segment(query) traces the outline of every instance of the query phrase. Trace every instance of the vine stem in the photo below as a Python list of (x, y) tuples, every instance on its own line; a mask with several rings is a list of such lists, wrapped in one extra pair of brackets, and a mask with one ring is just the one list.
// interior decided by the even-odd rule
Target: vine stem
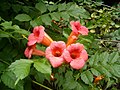
[(41, 84), (33, 80), (32, 81), (32, 82), (48, 90), (52, 90), (52, 89)]
[(100, 39), (96, 39), (96, 40), (108, 42), (113, 42), (120, 43), (120, 41), (116, 40), (106, 40)]
[(4, 63), (9, 66), (10, 64), (7, 62), (1, 59), (0, 60), (0, 61)]

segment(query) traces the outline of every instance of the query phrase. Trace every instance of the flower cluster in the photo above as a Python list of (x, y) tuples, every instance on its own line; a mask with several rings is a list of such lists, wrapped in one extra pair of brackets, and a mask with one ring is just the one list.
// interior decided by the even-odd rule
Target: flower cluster
[[(89, 32), (87, 28), (86, 27), (81, 25), (79, 21), (71, 21), (70, 23), (72, 30), (72, 31), (69, 37), (68, 38), (67, 44), (63, 41), (54, 41), (46, 34), (48, 33), (45, 33), (44, 29), (46, 29), (42, 26), (37, 26), (33, 29), (33, 33), (30, 34), (28, 38), (27, 48), (26, 48), (24, 53), (26, 57), (31, 58), (31, 55), (34, 55), (45, 56), (49, 61), (54, 68), (61, 66), (64, 63), (69, 64), (73, 69), (77, 69), (77, 70), (82, 68), (85, 64), (86, 60), (87, 62), (88, 56), (87, 52), (84, 48), (84, 45), (79, 43), (75, 43), (78, 38), (79, 35), (88, 35), (88, 31)], [(45, 51), (45, 52), (36, 49), (36, 43), (40, 43), (46, 46), (48, 46)]]

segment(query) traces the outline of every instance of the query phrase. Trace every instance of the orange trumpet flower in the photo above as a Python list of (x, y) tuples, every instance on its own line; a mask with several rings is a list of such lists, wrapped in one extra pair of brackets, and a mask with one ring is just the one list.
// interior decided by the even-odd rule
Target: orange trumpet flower
[(31, 58), (32, 55), (43, 56), (45, 56), (45, 53), (43, 51), (39, 50), (36, 49), (36, 45), (31, 45), (33, 46), (29, 46), (25, 49), (24, 53), (26, 57)]
[(87, 28), (86, 27), (81, 25), (79, 21), (74, 22), (76, 21), (71, 21), (70, 24), (72, 28), (72, 31), (69, 37), (68, 38), (67, 45), (65, 46), (67, 46), (75, 42), (80, 34), (84, 35), (88, 35), (88, 31), (89, 32)]
[(41, 43), (46, 46), (48, 46), (52, 43), (50, 42), (54, 42), (53, 41), (47, 34), (44, 30), (45, 28), (42, 26), (37, 26), (33, 29), (33, 33), (30, 34), (28, 38), (28, 46), (29, 46), (33, 45), (37, 43)]

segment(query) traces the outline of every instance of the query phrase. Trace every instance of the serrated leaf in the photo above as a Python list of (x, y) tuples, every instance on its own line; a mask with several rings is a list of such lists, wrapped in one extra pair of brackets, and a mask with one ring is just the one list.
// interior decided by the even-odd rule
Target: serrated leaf
[(85, 70), (82, 74), (81, 72), (81, 77), (82, 81), (86, 83), (87, 84), (91, 85), (93, 81), (93, 77), (92, 73), (88, 70), (86, 72)]
[(19, 83), (15, 86), (16, 77), (15, 74), (10, 71), (7, 71), (3, 73), (1, 77), (2, 80), (4, 84), (10, 88), (18, 90), (24, 90), (23, 87), (23, 82), (22, 81), (18, 82)]
[(58, 11), (61, 11), (66, 10), (66, 4), (64, 3), (62, 4), (58, 4)]
[(35, 5), (36, 10), (37, 9), (42, 13), (46, 12), (47, 9), (45, 5), (41, 0), (40, 2)]
[(25, 59), (19, 59), (21, 60), (17, 60), (10, 65), (9, 68), (9, 69), (13, 71), (18, 79), (18, 82), (20, 78), (21, 80), (25, 78), (27, 75), (28, 77), (28, 75), (30, 71), (30, 67), (33, 62), (33, 61)]
[(99, 60), (102, 64), (106, 65), (108, 61), (109, 56), (108, 52), (104, 52), (99, 55)]
[(19, 81), (15, 88), (15, 90), (24, 90), (24, 85), (23, 81)]
[(60, 12), (60, 16), (64, 19), (62, 20), (69, 21), (70, 16), (69, 15), (67, 12)]
[(115, 63), (118, 59), (120, 57), (118, 52), (114, 52), (110, 54), (109, 57), (109, 63), (111, 64)]
[(12, 26), (12, 21), (8, 21), (10, 22), (6, 21), (0, 24), (1, 25), (6, 29)]
[(87, 86), (89, 85), (84, 84), (82, 81), (78, 81), (80, 82), (77, 82), (77, 85), (75, 89), (73, 90), (89, 90), (91, 89)]
[(119, 77), (120, 79), (120, 65), (114, 64), (113, 65), (112, 64), (110, 68), (109, 68), (111, 73), (117, 77)]
[(59, 21), (60, 20), (60, 16), (59, 12), (52, 12), (54, 13), (50, 13), (50, 15), (53, 21), (54, 20)]
[(48, 74), (51, 75), (51, 68), (50, 63), (49, 65), (45, 59), (41, 60), (38, 60), (34, 61), (34, 66), (36, 69), (38, 71), (44, 74)]
[(16, 78), (14, 74), (11, 72), (4, 72), (1, 77), (2, 80), (4, 84), (10, 88), (14, 89), (15, 87), (15, 82)]
[(100, 65), (99, 68), (103, 74), (107, 76), (107, 77), (111, 77), (112, 76), (109, 70), (109, 67), (106, 65)]
[(69, 89), (70, 90), (75, 88), (77, 84), (78, 83), (74, 80), (73, 75), (73, 73), (71, 71), (67, 71), (65, 75), (65, 83), (63, 85), (63, 89), (65, 90)]
[(63, 90), (74, 90), (76, 88), (77, 84), (77, 82), (75, 81), (66, 81), (63, 85)]
[(43, 74), (39, 72), (38, 71), (35, 75), (36, 82), (37, 80), (39, 83), (43, 83), (43, 82), (45, 78), (44, 74)]
[(49, 14), (44, 14), (46, 15), (42, 15), (41, 18), (44, 24), (45, 23), (47, 25), (51, 25), (51, 23), (52, 19), (50, 18)]
[(89, 60), (89, 62), (90, 66), (94, 66), (97, 65), (98, 61), (99, 63), (99, 54), (98, 53), (94, 53), (96, 54), (92, 56), (91, 57)]
[(41, 17), (39, 17), (31, 21), (30, 22), (30, 23), (32, 27), (39, 26), (43, 24), (42, 21)]
[(57, 5), (55, 4), (51, 5), (49, 5), (48, 8), (49, 11), (51, 12), (56, 10), (57, 9)]
[(91, 68), (91, 72), (94, 73), (92, 74), (97, 76), (101, 75), (99, 71), (98, 72), (95, 68)]
[(30, 21), (31, 19), (31, 17), (29, 15), (25, 14), (18, 14), (15, 18), (16, 20), (21, 21)]

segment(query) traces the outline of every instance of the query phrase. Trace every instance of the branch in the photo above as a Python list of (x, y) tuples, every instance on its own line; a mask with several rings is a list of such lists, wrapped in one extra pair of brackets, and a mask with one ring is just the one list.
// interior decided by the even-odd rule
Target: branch
[(32, 81), (32, 82), (48, 90), (52, 90), (52, 89), (41, 84), (33, 80)]
[(120, 43), (120, 40), (107, 40), (99, 39), (95, 39), (99, 41), (110, 42)]

